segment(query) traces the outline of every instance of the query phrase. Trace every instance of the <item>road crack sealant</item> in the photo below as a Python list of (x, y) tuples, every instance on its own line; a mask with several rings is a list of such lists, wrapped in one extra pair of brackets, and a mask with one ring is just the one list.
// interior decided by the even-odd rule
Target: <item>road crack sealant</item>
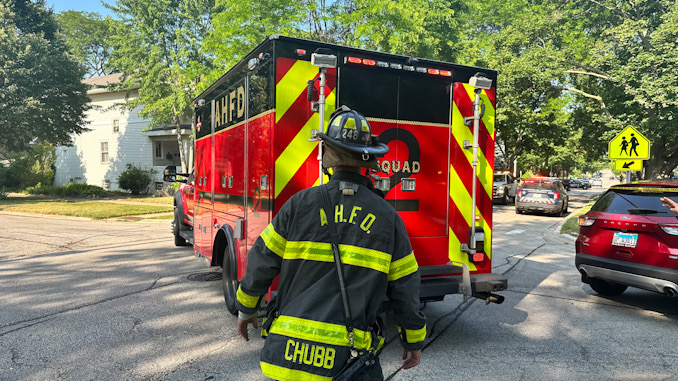
[[(474, 304), (478, 299), (474, 298), (469, 301), (463, 303), (457, 307), (451, 312), (438, 317), (432, 324), (428, 339), (422, 349), (422, 353), (425, 350), (432, 344), (460, 318), (464, 312)], [(506, 257), (506, 265), (510, 265), (510, 267), (499, 274), (506, 275), (525, 259), (532, 255), (542, 248), (550, 244), (551, 243), (544, 243), (539, 245), (526, 254), (519, 255), (519, 254)], [(436, 334), (436, 327), (442, 320), (450, 317), (453, 319), (449, 322)], [(546, 229), (542, 234), (547, 242), (551, 241), (547, 237), (547, 233), (557, 227), (558, 223), (555, 224)], [(385, 381), (389, 381), (403, 369), (402, 365), (385, 379)], [(397, 335), (389, 340), (384, 346), (385, 347), (388, 345), (398, 337)], [(511, 263), (510, 259), (514, 259), (517, 258), (517, 262)], [(501, 292), (509, 291), (508, 289)]]
[[(145, 288), (138, 290), (114, 296), (68, 308), (50, 313), (37, 317), (18, 321), (3, 325), (0, 325), (0, 337), (55, 319), (60, 315), (115, 300), (130, 296), (135, 295), (154, 290), (160, 289), (180, 283), (184, 281), (185, 275), (192, 273), (193, 272), (184, 272), (177, 274), (169, 275), (161, 277), (155, 279), (151, 285)], [(181, 279), (161, 285), (157, 285), (160, 280), (173, 277), (178, 277)]]

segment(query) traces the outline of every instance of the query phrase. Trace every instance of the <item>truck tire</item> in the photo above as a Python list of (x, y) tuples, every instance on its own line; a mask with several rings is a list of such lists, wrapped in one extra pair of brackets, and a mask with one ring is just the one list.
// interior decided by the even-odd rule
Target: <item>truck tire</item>
[(174, 240), (175, 246), (187, 246), (188, 244), (186, 240), (180, 234), (181, 228), (183, 225), (183, 210), (181, 204), (174, 207), (174, 217), (173, 228)]
[(238, 312), (235, 303), (237, 298), (236, 294), (239, 286), (239, 282), (237, 276), (237, 263), (235, 255), (235, 252), (226, 245), (223, 255), (222, 266), (222, 284), (225, 302), (228, 310), (231, 314), (236, 315)]
[(501, 204), (503, 205), (507, 205), (508, 203), (508, 197), (507, 195), (508, 191), (509, 190), (505, 189), (501, 200)]

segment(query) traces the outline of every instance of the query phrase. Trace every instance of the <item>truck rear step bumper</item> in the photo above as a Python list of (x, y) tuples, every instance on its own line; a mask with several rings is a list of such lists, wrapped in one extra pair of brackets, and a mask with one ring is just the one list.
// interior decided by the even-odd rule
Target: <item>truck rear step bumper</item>
[[(463, 293), (464, 289), (463, 268), (459, 266), (443, 265), (439, 266), (426, 266), (419, 269), (422, 277), (421, 281), (420, 296), (421, 301), (438, 300), (442, 300), (445, 295)], [(499, 274), (491, 273), (483, 273), (481, 274), (469, 274), (471, 296), (491, 302), (499, 303), (503, 302), (504, 297), (493, 293), (507, 289), (507, 277)]]

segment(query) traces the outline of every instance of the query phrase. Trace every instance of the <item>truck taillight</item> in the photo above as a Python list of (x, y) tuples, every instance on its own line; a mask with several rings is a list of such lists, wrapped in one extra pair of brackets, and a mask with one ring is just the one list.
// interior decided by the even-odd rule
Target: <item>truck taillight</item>
[(581, 227), (586, 227), (590, 226), (594, 224), (596, 220), (596, 218), (584, 215), (585, 216), (580, 216), (578, 220), (578, 225)]
[(475, 263), (481, 262), (483, 261), (485, 257), (484, 253), (480, 252), (477, 252), (471, 256), (471, 261)]

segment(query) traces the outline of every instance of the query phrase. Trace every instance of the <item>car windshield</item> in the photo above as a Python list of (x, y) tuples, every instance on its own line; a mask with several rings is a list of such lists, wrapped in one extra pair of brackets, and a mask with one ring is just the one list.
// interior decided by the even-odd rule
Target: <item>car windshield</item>
[(557, 190), (555, 183), (549, 180), (536, 180), (530, 179), (525, 181), (522, 185), (523, 189), (538, 190)]
[(607, 192), (594, 204), (591, 210), (603, 212), (625, 214), (664, 216), (676, 216), (668, 208), (663, 206), (660, 197), (667, 197), (678, 202), (678, 193), (658, 190), (642, 191), (615, 189)]

